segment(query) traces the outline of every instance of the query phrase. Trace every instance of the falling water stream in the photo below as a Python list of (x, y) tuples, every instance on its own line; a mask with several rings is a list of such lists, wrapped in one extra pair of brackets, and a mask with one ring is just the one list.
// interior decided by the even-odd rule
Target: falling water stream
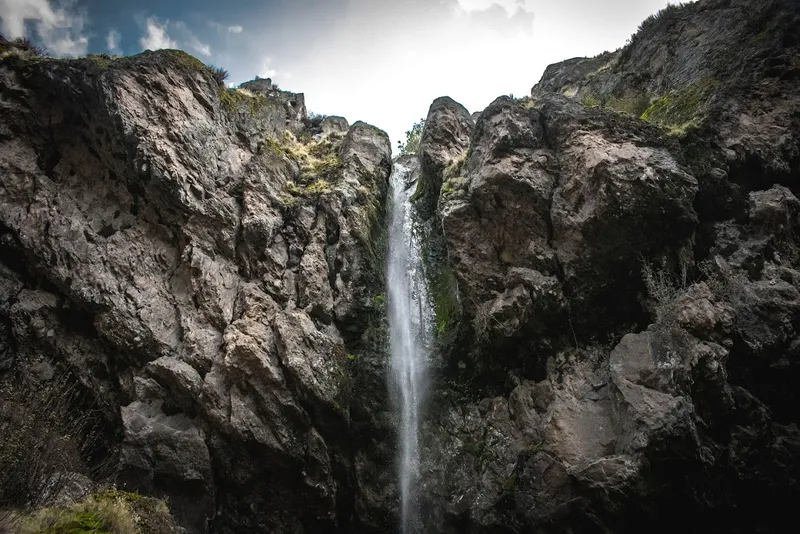
[(389, 226), (388, 289), (392, 381), (400, 413), (400, 424), (398, 429), (399, 449), (399, 483), (401, 502), (401, 533), (408, 534), (417, 531), (419, 519), (416, 503), (420, 456), (419, 435), (420, 412), (425, 391), (426, 365), (428, 350), (429, 328), (432, 323), (432, 314), (428, 289), (423, 270), (418, 230), (415, 226), (413, 218), (413, 207), (410, 200), (414, 190), (411, 170), (399, 163), (395, 163), (391, 180), (391, 206)]

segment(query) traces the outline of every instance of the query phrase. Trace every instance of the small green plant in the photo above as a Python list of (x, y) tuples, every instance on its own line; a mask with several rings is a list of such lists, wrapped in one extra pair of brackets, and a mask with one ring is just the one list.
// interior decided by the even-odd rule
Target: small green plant
[(645, 260), (642, 265), (642, 272), (643, 278), (648, 295), (652, 298), (655, 304), (654, 309), (658, 323), (667, 323), (673, 318), (675, 303), (679, 290), (671, 274), (668, 270), (661, 268), (655, 268), (649, 261)]
[(414, 154), (418, 151), (423, 130), (425, 123), (425, 119), (422, 118), (412, 126), (412, 128), (405, 133), (406, 137), (405, 142), (398, 141), (398, 148), (400, 155), (405, 155)]
[(385, 298), (383, 294), (377, 294), (373, 299), (373, 304), (377, 307), (383, 307), (385, 304), (386, 299)]

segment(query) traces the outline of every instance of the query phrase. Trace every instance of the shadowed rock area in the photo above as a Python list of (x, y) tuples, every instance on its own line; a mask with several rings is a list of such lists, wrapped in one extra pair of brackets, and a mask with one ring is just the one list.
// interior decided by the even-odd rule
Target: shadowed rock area
[(441, 98), (432, 105), (420, 146), (419, 201), (431, 244), (430, 270), (435, 296), (441, 359), (437, 390), (424, 431), (427, 492), (424, 496), (430, 532), (771, 532), (790, 519), (798, 488), (800, 441), (797, 413), (800, 364), (795, 354), (798, 337), (798, 155), (800, 96), (797, 84), (800, 16), (796, 2), (702, 1), (667, 9), (645, 21), (630, 43), (616, 52), (549, 66), (530, 99), (499, 98), (479, 114), (466, 139), (453, 127), (470, 117), (459, 104)]
[(371, 401), (380, 407), (386, 392), (381, 379), (371, 389), (359, 382), (362, 410), (350, 416), (354, 377), (371, 373), (370, 360), (384, 357), (361, 339), (381, 312), (373, 298), (383, 290), (379, 242), (390, 163), (389, 139), (382, 131), (360, 122), (333, 121), (319, 141), (309, 139), (302, 96), (275, 90), (245, 93), (219, 87), (208, 68), (180, 51), (163, 51), (111, 60), (96, 56), (72, 61), (26, 57), (11, 50), (0, 65), (3, 93), (0, 115), (0, 216), (2, 263), (3, 366), (24, 382), (41, 380), (40, 366), (70, 371), (90, 393), (104, 415), (104, 438), (118, 461), (119, 481), (138, 491), (167, 497), (180, 522), (192, 532), (303, 531), (351, 530), (358, 489), (376, 451), (354, 438)]

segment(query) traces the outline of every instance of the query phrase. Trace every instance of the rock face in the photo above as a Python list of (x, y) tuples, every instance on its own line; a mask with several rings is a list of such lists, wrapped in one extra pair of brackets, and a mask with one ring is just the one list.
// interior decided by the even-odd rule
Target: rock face
[(0, 109), (0, 317), (0, 366), (30, 381), (47, 380), (55, 368), (70, 372), (92, 393), (105, 418), (104, 435), (119, 464), (120, 482), (140, 491), (166, 497), (188, 532), (314, 532), (355, 529), (355, 496), (364, 480), (355, 463), (365, 469), (376, 453), (364, 442), (350, 441), (351, 429), (376, 416), (365, 408), (350, 416), (352, 393), (358, 391), (363, 406), (382, 405), (385, 383), (358, 384), (356, 376), (372, 376), (359, 368), (383, 357), (362, 341), (372, 317), (381, 316), (374, 303), (382, 270), (374, 242), (380, 231), (390, 163), (388, 135), (364, 123), (334, 125), (335, 136), (322, 136), (310, 156), (302, 152), (305, 112), (302, 95), (255, 87), (248, 93), (220, 88), (205, 65), (180, 52), (164, 51), (115, 60), (93, 57), (75, 61), (21, 57), (3, 40), (7, 54), (0, 63), (4, 97)]
[(418, 187), (418, 192), (427, 204), (425, 214), (435, 205), (442, 185), (442, 178), (445, 167), (467, 150), (473, 127), (473, 121), (468, 111), (460, 104), (448, 97), (440, 97), (433, 102), (429, 110), (428, 118), (431, 122), (429, 126), (423, 129), (418, 152), (421, 180)]
[[(416, 159), (402, 162), (413, 171), (427, 273), (436, 310), (437, 358), (422, 434), (420, 505), (426, 532), (775, 532), (790, 521), (800, 493), (800, 184), (799, 4), (792, 0), (703, 0), (665, 10), (647, 21), (624, 49), (592, 58), (574, 59), (549, 67), (529, 99), (502, 97), (475, 115), (447, 97), (432, 103)], [(50, 60), (0, 42), (0, 380), (42, 386), (65, 372), (89, 394), (102, 417), (101, 448), (119, 467), (118, 483), (167, 499), (188, 532), (386, 532), (396, 529), (395, 418), (387, 403), (383, 222), (391, 154), (387, 135), (371, 126), (337, 117), (306, 116), (303, 98), (256, 79), (237, 91), (218, 87), (209, 69), (183, 53), (164, 51), (120, 59)]]
[[(704, 0), (669, 9), (648, 20), (625, 48), (593, 58), (571, 60), (549, 67), (529, 99), (499, 98), (481, 113), (468, 137), (437, 134), (451, 131), (460, 106), (445, 101), (431, 106), (419, 155), (422, 179), (442, 186), (418, 200), (424, 218), (429, 201), (438, 206), (426, 224), (442, 247), (429, 257), (434, 289), (447, 272), (450, 292), (435, 296), (441, 365), (423, 434), (424, 511), (429, 532), (625, 532), (630, 531), (771, 532), (790, 517), (793, 502), (800, 496), (799, 361), (796, 354), (800, 336), (797, 178), (800, 100), (797, 82), (799, 10), (796, 1), (750, 2)], [(691, 518), (675, 511), (692, 509)]]

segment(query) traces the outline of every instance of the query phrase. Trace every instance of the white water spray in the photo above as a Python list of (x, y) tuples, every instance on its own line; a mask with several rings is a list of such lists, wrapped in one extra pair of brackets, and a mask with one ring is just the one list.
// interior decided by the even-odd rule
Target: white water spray
[(388, 282), (388, 296), (392, 373), (393, 383), (401, 417), (398, 433), (399, 441), (399, 477), (401, 504), (401, 533), (408, 534), (417, 531), (419, 519), (416, 503), (420, 456), (419, 445), (419, 428), (421, 407), (424, 395), (430, 326), (433, 320), (428, 289), (422, 266), (419, 234), (415, 229), (410, 198), (414, 190), (413, 183), (409, 183), (410, 169), (395, 162), (391, 180), (391, 190), (392, 200), (389, 225)]

